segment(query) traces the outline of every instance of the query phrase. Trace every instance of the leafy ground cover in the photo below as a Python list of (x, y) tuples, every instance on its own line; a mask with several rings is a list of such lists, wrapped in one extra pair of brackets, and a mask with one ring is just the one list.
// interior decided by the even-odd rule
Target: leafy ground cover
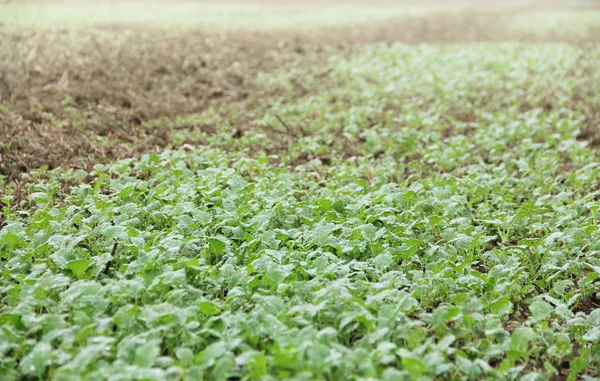
[[(9, 179), (0, 197), (0, 379), (96, 379), (189, 380), (328, 379), (431, 380), (435, 379), (592, 380), (600, 378), (600, 200), (600, 48), (587, 38), (571, 42), (489, 42), (436, 44), (360, 43), (344, 50), (331, 45), (293, 53), (270, 68), (247, 75), (252, 93), (181, 112), (162, 111), (140, 117), (140, 126), (159, 125), (170, 132), (171, 147), (181, 147), (81, 169), (31, 170), (23, 190)], [(20, 113), (15, 97), (2, 104), (11, 115)], [(54, 108), (38, 115), (53, 116), (60, 106), (49, 101)], [(111, 91), (101, 97), (113, 103)], [(62, 118), (69, 121), (67, 105)]]

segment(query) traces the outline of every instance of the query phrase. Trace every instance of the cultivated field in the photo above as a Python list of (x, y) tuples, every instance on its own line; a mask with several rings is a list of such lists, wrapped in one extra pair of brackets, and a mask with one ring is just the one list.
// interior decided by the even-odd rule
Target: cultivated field
[(511, 2), (493, 5), (470, 1), (286, 2), (110, 1), (0, 1), (0, 380), (587, 380), (600, 380), (600, 4), (593, 2)]

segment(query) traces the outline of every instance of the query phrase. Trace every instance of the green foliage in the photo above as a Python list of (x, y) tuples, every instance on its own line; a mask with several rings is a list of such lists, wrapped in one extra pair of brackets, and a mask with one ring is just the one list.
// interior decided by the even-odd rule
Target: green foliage
[[(276, 114), (295, 127), (307, 119), (306, 135), (289, 141), (278, 159), (269, 155), (273, 138), (250, 133), (234, 141), (226, 125), (220, 125), (211, 148), (153, 154), (96, 167), (85, 184), (79, 173), (56, 172), (75, 185), (64, 194), (57, 179), (35, 185), (26, 204), (4, 203), (6, 224), (0, 231), (0, 375), (5, 381), (35, 377), (63, 380), (90, 379), (196, 380), (257, 379), (423, 379), (544, 379), (557, 375), (598, 377), (599, 367), (600, 313), (598, 309), (600, 234), (598, 227), (600, 164), (592, 143), (577, 137), (585, 127), (585, 112), (598, 105), (598, 81), (588, 81), (590, 88), (582, 88), (580, 78), (598, 78), (597, 51), (561, 45), (522, 46), (508, 44), (459, 47), (371, 46), (349, 60), (334, 56), (329, 80), (341, 84), (337, 87), (322, 85), (314, 75), (287, 69), (261, 80), (269, 90), (281, 88), (283, 99), (255, 121), (258, 126), (276, 125)], [(320, 92), (284, 102), (288, 85), (298, 76)], [(239, 152), (221, 150), (226, 145), (239, 146)], [(311, 154), (314, 160), (293, 160)]]

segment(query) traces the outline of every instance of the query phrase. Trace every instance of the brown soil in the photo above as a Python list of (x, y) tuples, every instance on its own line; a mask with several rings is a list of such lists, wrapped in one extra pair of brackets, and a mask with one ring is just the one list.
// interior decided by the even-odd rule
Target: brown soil
[(596, 148), (600, 146), (600, 106), (591, 109), (587, 114), (585, 120), (585, 127), (580, 133), (577, 138), (583, 141), (588, 141), (590, 146)]
[[(27, 33), (3, 32), (2, 40), (15, 42), (8, 46), (14, 48), (4, 60), (0, 84), (4, 84), (1, 95), (6, 109), (1, 116), (0, 129), (3, 144), (0, 148), (0, 173), (11, 178), (19, 173), (43, 166), (56, 167), (86, 167), (97, 162), (105, 162), (163, 148), (171, 142), (170, 129), (164, 126), (158, 127), (147, 123), (159, 117), (169, 118), (205, 110), (210, 103), (243, 100), (253, 88), (248, 82), (252, 74), (290, 59), (296, 54), (292, 48), (275, 58), (264, 60), (266, 53), (277, 48), (276, 42), (259, 36), (162, 35), (157, 31), (134, 30), (123, 38), (111, 40), (118, 31), (90, 31), (76, 40), (67, 32), (59, 32), (51, 36), (43, 35), (32, 36)], [(82, 39), (88, 43), (78, 44)]]
[(575, 312), (582, 312), (588, 315), (595, 310), (600, 308), (600, 300), (597, 295), (598, 294), (593, 294), (588, 297), (588, 298), (580, 300), (578, 303), (577, 307), (575, 308)]

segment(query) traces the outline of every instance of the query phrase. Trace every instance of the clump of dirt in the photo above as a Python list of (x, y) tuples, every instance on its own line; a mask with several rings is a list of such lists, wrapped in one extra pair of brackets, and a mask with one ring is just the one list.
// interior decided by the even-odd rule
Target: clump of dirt
[(600, 308), (600, 298), (598, 298), (598, 294), (592, 294), (592, 295), (579, 301), (578, 304), (577, 308), (574, 310), (577, 312), (582, 312), (588, 315), (595, 310), (599, 308)]

